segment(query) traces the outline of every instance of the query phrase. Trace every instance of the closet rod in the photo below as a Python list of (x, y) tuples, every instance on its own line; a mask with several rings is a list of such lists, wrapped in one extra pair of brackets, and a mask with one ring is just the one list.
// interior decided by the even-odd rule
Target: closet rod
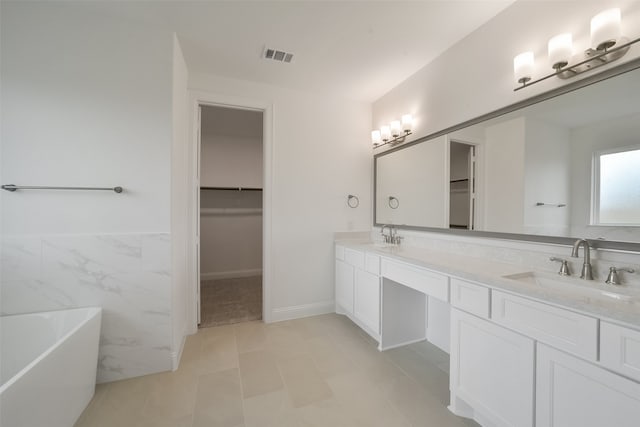
[(233, 191), (262, 191), (262, 188), (237, 187), (200, 187), (201, 190), (214, 190)]
[(123, 193), (123, 188), (119, 186), (115, 187), (68, 187), (46, 186), (19, 186), (11, 184), (7, 184), (0, 187), (3, 189), (11, 192), (15, 192), (17, 190), (100, 190), (113, 191), (117, 193)]

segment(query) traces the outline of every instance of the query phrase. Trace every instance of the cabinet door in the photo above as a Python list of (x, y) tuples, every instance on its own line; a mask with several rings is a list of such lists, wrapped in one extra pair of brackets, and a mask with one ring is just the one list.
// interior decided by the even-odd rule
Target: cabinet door
[(357, 269), (355, 273), (355, 286), (354, 313), (355, 317), (374, 333), (379, 335), (380, 327), (380, 285), (378, 276), (362, 270)]
[(487, 419), (491, 425), (510, 427), (533, 426), (534, 419), (534, 340), (454, 308), (451, 311), (451, 362), (450, 387), (452, 394), (452, 401), (461, 399), (476, 412), (475, 419)]
[(494, 290), (490, 292), (492, 297), (491, 310), (491, 319), (495, 322), (553, 347), (567, 351), (579, 356), (593, 361), (597, 360), (598, 344), (598, 319), (507, 293)]
[(340, 313), (343, 312), (350, 315), (353, 314), (354, 292), (354, 267), (340, 260), (336, 260), (335, 294), (336, 312)]
[(634, 330), (607, 322), (601, 321), (600, 326), (600, 362), (605, 367), (640, 382), (640, 331)]
[(537, 357), (536, 409), (536, 426), (574, 427), (601, 427), (605, 426), (626, 427), (637, 427), (640, 423), (640, 384), (605, 370), (592, 364), (542, 344), (538, 344)]

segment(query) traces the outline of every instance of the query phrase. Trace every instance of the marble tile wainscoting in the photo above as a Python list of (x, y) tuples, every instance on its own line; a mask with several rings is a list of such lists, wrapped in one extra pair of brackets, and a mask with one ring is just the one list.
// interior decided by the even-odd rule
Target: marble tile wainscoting
[(128, 378), (171, 369), (171, 242), (169, 233), (20, 236), (3, 237), (1, 244), (0, 296), (0, 313), (4, 315), (44, 311), (87, 306), (99, 306), (103, 308), (98, 370), (98, 383)]

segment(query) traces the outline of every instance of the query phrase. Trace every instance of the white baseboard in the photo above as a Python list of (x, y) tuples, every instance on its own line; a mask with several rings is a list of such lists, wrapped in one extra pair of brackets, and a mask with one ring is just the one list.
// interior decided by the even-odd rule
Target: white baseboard
[(403, 342), (385, 346), (379, 345), (379, 349), (380, 351), (384, 351), (416, 343), (421, 342), (426, 340), (426, 337), (422, 337), (424, 338), (421, 338), (410, 340)]
[(325, 301), (321, 302), (288, 307), (276, 308), (272, 310), (271, 322), (275, 322), (294, 319), (307, 317), (335, 312), (335, 303), (332, 299), (331, 301)]
[(211, 280), (233, 278), (237, 278), (257, 276), (262, 275), (262, 269), (248, 269), (244, 270), (228, 271), (223, 272), (201, 273), (200, 276), (200, 280)]
[(185, 333), (182, 338), (180, 346), (178, 350), (170, 353), (171, 359), (172, 371), (176, 371), (178, 369), (182, 354), (184, 349), (187, 336)]

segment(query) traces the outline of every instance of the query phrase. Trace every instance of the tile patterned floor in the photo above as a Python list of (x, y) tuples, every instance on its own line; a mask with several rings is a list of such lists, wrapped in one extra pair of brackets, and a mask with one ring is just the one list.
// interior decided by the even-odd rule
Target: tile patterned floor
[(266, 325), (261, 322), (250, 322), (203, 329), (187, 339), (180, 367), (176, 372), (163, 373), (99, 385), (94, 398), (77, 423), (75, 427), (289, 427), (316, 426), (339, 427), (416, 427), (420, 426), (449, 427), (476, 426), (472, 421), (454, 416), (446, 408), (448, 401), (448, 355), (426, 342), (378, 353), (373, 341), (344, 316), (332, 314)]
[(262, 276), (201, 281), (201, 321), (200, 328), (224, 325), (262, 319)]

